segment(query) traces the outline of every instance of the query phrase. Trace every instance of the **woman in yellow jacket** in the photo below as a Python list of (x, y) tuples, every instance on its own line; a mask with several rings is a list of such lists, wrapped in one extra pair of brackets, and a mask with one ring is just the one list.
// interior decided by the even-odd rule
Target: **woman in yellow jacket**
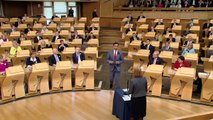
[(15, 56), (17, 52), (21, 51), (22, 50), (18, 43), (16, 42), (18, 41), (13, 41), (13, 45), (10, 50), (10, 55), (11, 55)]

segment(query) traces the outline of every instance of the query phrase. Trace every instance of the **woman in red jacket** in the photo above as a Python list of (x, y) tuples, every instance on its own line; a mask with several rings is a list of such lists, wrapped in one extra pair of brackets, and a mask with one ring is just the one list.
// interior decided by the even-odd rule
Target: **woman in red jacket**
[(179, 56), (175, 63), (173, 67), (175, 71), (176, 70), (179, 68), (184, 67), (190, 67), (189, 63), (186, 61), (185, 60), (184, 56)]

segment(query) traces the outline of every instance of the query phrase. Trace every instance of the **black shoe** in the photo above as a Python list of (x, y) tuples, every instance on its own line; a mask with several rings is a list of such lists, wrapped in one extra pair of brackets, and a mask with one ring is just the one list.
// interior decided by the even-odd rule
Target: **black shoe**
[(113, 85), (110, 81), (110, 89), (112, 89)]

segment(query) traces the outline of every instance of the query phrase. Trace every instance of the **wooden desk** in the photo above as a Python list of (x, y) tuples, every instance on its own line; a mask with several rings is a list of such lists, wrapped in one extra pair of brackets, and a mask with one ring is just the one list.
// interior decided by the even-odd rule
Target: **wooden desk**
[(72, 61), (72, 54), (75, 53), (75, 48), (73, 47), (66, 47), (62, 53), (62, 61)]
[(199, 24), (199, 19), (193, 19), (193, 23), (195, 24)]
[(133, 68), (142, 67), (144, 69), (146, 69), (149, 61), (150, 50), (146, 50), (142, 49), (140, 51), (139, 49), (137, 53), (133, 55), (133, 59), (134, 63), (133, 64)]
[(198, 63), (198, 54), (196, 53), (186, 53), (184, 56), (186, 61), (190, 63), (192, 68), (195, 68), (195, 70)]
[(48, 30), (44, 32), (42, 36), (44, 40), (45, 39), (51, 39), (51, 41), (54, 34), (52, 30)]
[(17, 28), (17, 30), (22, 31), (27, 28), (27, 24), (19, 24)]
[(212, 99), (213, 101), (213, 71), (212, 71), (208, 74), (210, 75), (205, 76), (201, 76), (201, 74), (198, 74), (199, 76), (202, 80), (202, 90), (200, 100), (203, 102), (211, 102)]
[(77, 30), (78, 35), (83, 36), (81, 37), (85, 38), (85, 31), (83, 30)]
[(172, 32), (177, 33), (175, 34), (181, 35), (182, 27), (181, 25), (177, 25), (172, 28)]
[(136, 28), (138, 30), (135, 30), (139, 33), (143, 32), (147, 32), (148, 30), (149, 25), (147, 24), (143, 24)]
[(145, 42), (146, 40), (147, 39), (154, 39), (155, 37), (156, 32), (147, 32), (144, 37)]
[(58, 24), (60, 23), (61, 19), (61, 18), (56, 17), (53, 19), (53, 23), (54, 22)]
[(99, 23), (100, 19), (99, 17), (94, 17), (96, 18), (93, 18), (91, 22), (94, 23)]
[(174, 23), (174, 20), (175, 22), (180, 24), (180, 19), (173, 19), (172, 18), (171, 23)]
[(77, 23), (79, 24), (74, 24), (75, 31), (76, 30), (84, 30), (85, 28), (85, 23)]
[(195, 80), (196, 69), (192, 68), (188, 68), (182, 67), (183, 68), (179, 68), (173, 77), (171, 77), (171, 84), (170, 91), (169, 95), (172, 97), (180, 98), (179, 97), (179, 95), (182, 97), (180, 97), (182, 100), (186, 100), (191, 101), (192, 97), (193, 83), (194, 78)]
[(69, 30), (70, 32), (71, 28), (70, 30), (71, 26), (71, 23), (61, 23), (61, 28), (60, 26), (61, 30)]
[(170, 45), (171, 48), (172, 46), (174, 53), (174, 55), (178, 55), (179, 48), (179, 44), (181, 43), (178, 42), (171, 42)]
[(2, 100), (5, 100), (12, 99), (14, 94), (15, 98), (20, 98), (25, 96), (24, 85), (24, 71), (22, 67), (23, 66), (12, 66), (14, 67), (10, 67), (6, 69), (6, 76), (2, 83), (1, 90)]
[(87, 60), (93, 60), (94, 62), (94, 70), (97, 70), (97, 61), (98, 55), (98, 51), (97, 47), (90, 47), (86, 48), (86, 50), (84, 52), (86, 61)]
[(53, 54), (52, 49), (53, 48), (46, 48), (41, 50), (39, 55), (37, 56), (40, 58), (41, 62), (49, 62), (48, 59), (49, 56)]
[(9, 54), (10, 48), (13, 46), (12, 43), (13, 45), (12, 41), (8, 41), (6, 42), (2, 42), (0, 49), (0, 52), (5, 53), (3, 52), (8, 52)]
[(46, 63), (38, 63), (33, 65), (32, 66), (32, 71), (29, 76), (28, 81), (28, 94), (47, 93), (49, 92), (49, 84), (48, 80), (49, 74), (49, 65)]
[(151, 41), (150, 44), (154, 46), (156, 50), (159, 50), (160, 42), (161, 41)]
[(123, 18), (121, 22), (121, 26), (125, 26), (124, 25), (128, 20), (128, 18)]
[(158, 21), (163, 22), (163, 19), (156, 19), (155, 18), (154, 23), (160, 22)]
[(92, 60), (85, 60), (81, 62), (80, 63), (77, 70), (75, 76), (76, 74), (75, 81), (75, 88), (78, 89), (94, 89), (94, 61)]
[(92, 30), (93, 35), (97, 38), (99, 38), (99, 30)]
[(99, 47), (99, 40), (97, 39), (91, 39), (86, 43), (91, 47)]
[(51, 77), (52, 75), (52, 90), (55, 91), (61, 91), (61, 87), (63, 91), (70, 90), (72, 89), (71, 74), (71, 64), (73, 64), (69, 61), (60, 61), (58, 62), (57, 63), (55, 69), (53, 71)]
[(138, 52), (138, 50), (142, 49), (140, 48), (141, 44), (141, 40), (133, 40), (128, 47), (128, 57), (131, 58), (132, 58), (132, 56)]
[(172, 62), (173, 52), (171, 51), (162, 51), (159, 56), (162, 60), (163, 58), (164, 64), (163, 76), (169, 76), (168, 71), (169, 70), (172, 68)]
[(4, 32), (5, 32), (11, 29), (11, 25), (9, 24), (3, 24), (1, 27), (1, 31)]
[(57, 24), (56, 23), (52, 23), (48, 25), (47, 28), (49, 30), (56, 31), (57, 27)]
[(10, 35), (9, 37), (8, 35), (8, 39), (11, 41), (15, 40), (13, 39), (18, 39), (20, 36), (20, 31), (13, 31), (15, 32), (11, 32)]
[(18, 21), (18, 18), (10, 18), (10, 21), (9, 22), (11, 25)]
[(33, 22), (33, 18), (27, 17), (24, 21), (25, 24), (31, 24), (32, 26)]
[(137, 22), (137, 26), (141, 26), (139, 25), (146, 23), (146, 18), (140, 18)]
[(199, 43), (195, 43), (194, 42), (193, 47), (195, 50), (195, 52), (199, 54), (200, 46), (200, 44)]
[(22, 40), (20, 45), (23, 51), (24, 50), (31, 50), (32, 48), (32, 41), (30, 40)]
[(144, 76), (147, 80), (147, 92), (151, 94), (152, 95), (157, 96), (161, 96), (162, 84), (162, 79), (163, 65), (149, 65), (147, 69), (145, 70), (144, 75)]
[(87, 17), (81, 17), (78, 22), (81, 23), (86, 23), (87, 21)]
[(60, 22), (66, 23), (70, 23), (72, 26), (75, 22), (75, 18), (73, 17), (68, 17), (66, 18), (62, 21)]
[(192, 30), (192, 33), (195, 33), (199, 35), (200, 30), (200, 26), (192, 26), (190, 29), (191, 32)]
[(201, 58), (201, 59), (204, 63), (203, 62), (204, 68), (204, 72), (209, 72), (213, 71), (213, 56), (212, 54), (210, 58)]
[(22, 50), (18, 52), (17, 52), (16, 56), (12, 57), (12, 61), (14, 67), (16, 65), (20, 65), (24, 66), (26, 62), (26, 58), (30, 56), (30, 51), (28, 50)]
[(39, 21), (39, 23), (42, 23), (43, 25), (47, 25), (47, 18), (40, 18)]
[(27, 34), (27, 39), (30, 40), (32, 39), (33, 40), (36, 36), (37, 31), (29, 31)]
[(41, 31), (42, 27), (42, 24), (40, 23), (36, 23), (38, 24), (34, 24), (33, 29), (33, 30), (37, 31)]
[(163, 33), (165, 28), (165, 25), (157, 25), (155, 28), (155, 30), (160, 32)]
[(67, 40), (68, 40), (70, 34), (69, 30), (61, 30), (61, 32), (59, 34), (61, 37)]
[(71, 47), (81, 47), (82, 43), (82, 39), (73, 39), (71, 43), (71, 44), (68, 45)]
[(121, 30), (122, 28), (122, 33), (125, 33), (126, 31), (127, 28), (128, 30), (129, 26), (132, 28), (133, 28), (133, 24), (125, 24), (127, 25), (123, 26), (122, 26)]

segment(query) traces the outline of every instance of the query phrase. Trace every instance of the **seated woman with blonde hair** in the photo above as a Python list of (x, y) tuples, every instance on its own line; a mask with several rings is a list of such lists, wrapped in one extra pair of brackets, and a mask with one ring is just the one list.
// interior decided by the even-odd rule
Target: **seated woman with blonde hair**
[(143, 119), (146, 115), (146, 100), (147, 86), (147, 82), (146, 78), (141, 76), (141, 69), (140, 67), (136, 67), (135, 69), (134, 67), (134, 77), (131, 81), (130, 79), (129, 90), (127, 93), (127, 94), (131, 94), (131, 102), (130, 115), (131, 119), (136, 120), (143, 120)]
[(18, 43), (16, 42), (18, 41), (13, 41), (13, 45), (10, 50), (10, 55), (16, 56), (14, 55), (18, 54), (16, 53), (23, 50), (22, 49)]

